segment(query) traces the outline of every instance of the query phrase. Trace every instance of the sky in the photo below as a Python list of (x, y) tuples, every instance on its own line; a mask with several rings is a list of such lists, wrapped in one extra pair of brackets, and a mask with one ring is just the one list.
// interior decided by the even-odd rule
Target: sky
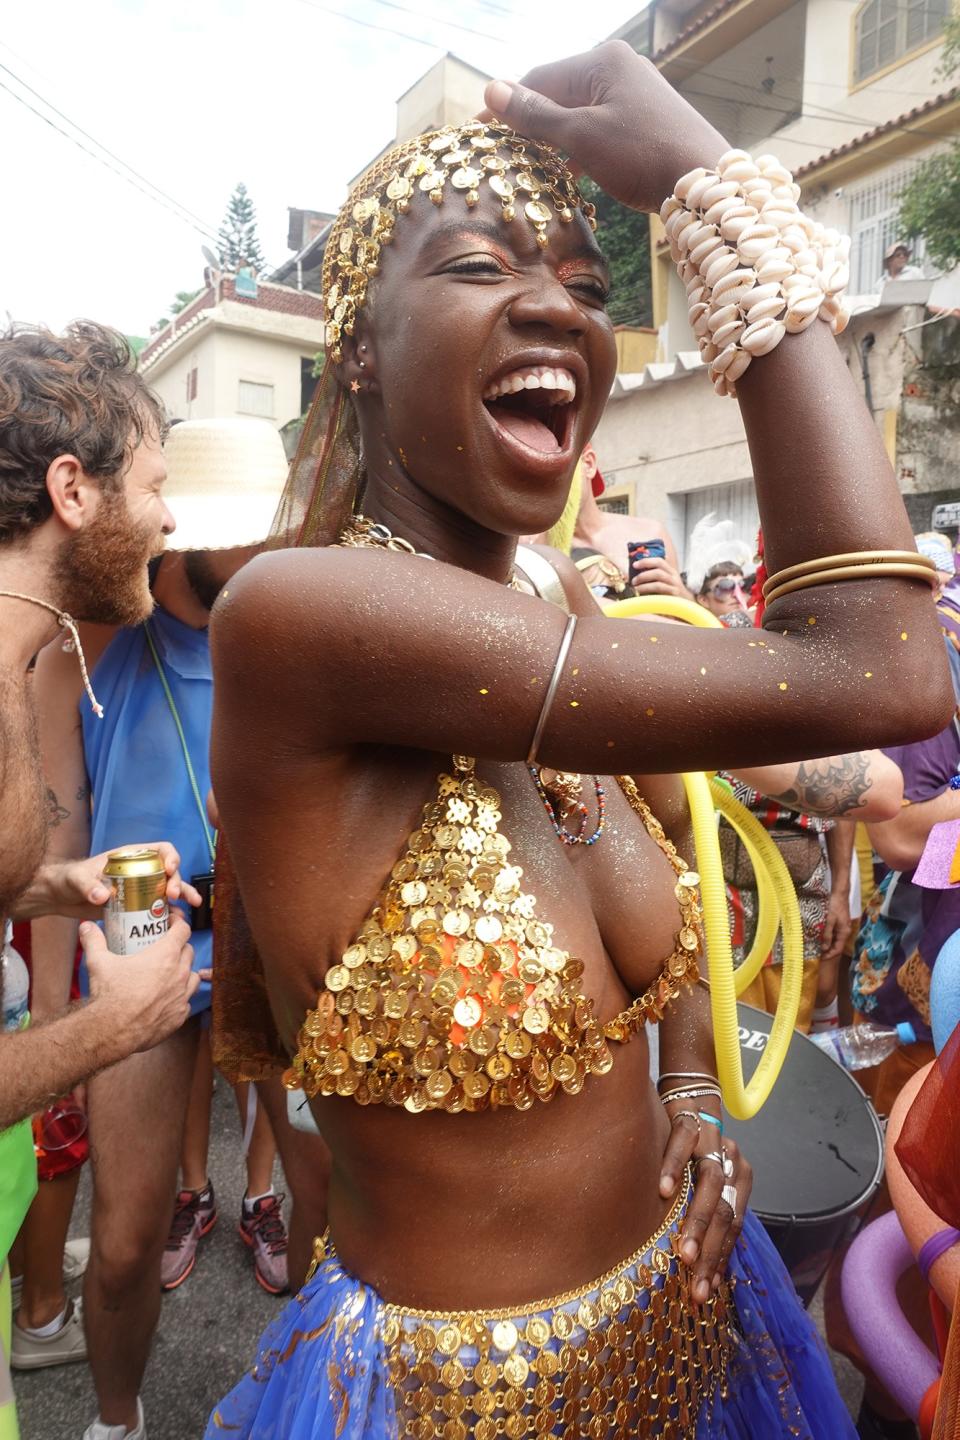
[(74, 317), (90, 317), (135, 335), (147, 335), (179, 290), (195, 289), (202, 283), (202, 244), (213, 245), (231, 192), (243, 180), (256, 207), (262, 249), (271, 267), (287, 259), (287, 207), (338, 209), (349, 181), (395, 134), (395, 100), (448, 50), (487, 73), (516, 79), (530, 66), (593, 46), (627, 22), (644, 0), (458, 0), (331, 0), (94, 0), (7, 0), (0, 40), (0, 131), (6, 138), (0, 194), (0, 317), (61, 327)]

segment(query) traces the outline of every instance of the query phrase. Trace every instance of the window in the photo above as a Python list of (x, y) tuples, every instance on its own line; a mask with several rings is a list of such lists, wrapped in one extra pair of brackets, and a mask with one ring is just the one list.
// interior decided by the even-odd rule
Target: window
[(274, 415), (274, 385), (241, 380), (239, 386), (238, 413), (272, 419)]
[[(892, 242), (902, 237), (899, 219), (899, 194), (915, 169), (917, 161), (892, 168), (873, 180), (850, 193), (851, 275), (850, 290), (855, 295), (872, 294), (880, 288), (884, 253)], [(921, 238), (912, 243), (913, 263), (922, 263), (924, 247)]]
[(197, 399), (198, 387), (198, 368), (195, 366), (189, 371), (186, 382), (186, 400), (188, 404)]
[(855, 31), (855, 79), (858, 83), (895, 62), (939, 35), (943, 30), (951, 0), (866, 0), (857, 13)]
[(315, 373), (316, 357), (301, 357), (301, 387), (300, 410), (301, 416), (308, 411), (319, 382), (319, 377)]
[(669, 495), (671, 516), (670, 530), (679, 541), (678, 547), (684, 569), (690, 561), (689, 547), (692, 534), (698, 522), (713, 515), (713, 522), (733, 521), (733, 537), (751, 547), (755, 544), (759, 527), (759, 517), (755, 489), (752, 479), (745, 479), (702, 489)]

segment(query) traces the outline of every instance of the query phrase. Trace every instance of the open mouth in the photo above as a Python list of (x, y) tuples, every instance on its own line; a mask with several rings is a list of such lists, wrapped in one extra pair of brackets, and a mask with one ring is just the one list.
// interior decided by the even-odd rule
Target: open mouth
[(556, 457), (568, 448), (575, 409), (576, 381), (569, 369), (537, 365), (518, 368), (487, 387), (482, 397), (485, 408), (501, 431), (528, 450), (546, 457)]

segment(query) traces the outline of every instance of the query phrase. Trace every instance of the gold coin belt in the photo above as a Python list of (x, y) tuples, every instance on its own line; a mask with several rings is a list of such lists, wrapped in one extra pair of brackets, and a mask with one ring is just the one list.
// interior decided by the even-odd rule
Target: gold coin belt
[[(704, 1406), (724, 1390), (731, 1341), (732, 1289), (728, 1280), (706, 1304), (693, 1303), (691, 1270), (678, 1259), (679, 1224), (689, 1196), (689, 1179), (661, 1230), (635, 1254), (589, 1286), (516, 1310), (427, 1312), (384, 1303), (378, 1324), (396, 1400), (399, 1434), (417, 1440), (483, 1440), (562, 1435), (569, 1440), (621, 1440), (655, 1436), (691, 1440)], [(315, 1264), (332, 1262), (324, 1241), (318, 1241)]]
[(441, 1109), (453, 1113), (503, 1107), (525, 1110), (559, 1092), (579, 1094), (589, 1076), (608, 1073), (614, 1061), (607, 1041), (625, 1041), (697, 980), (696, 954), (700, 946), (697, 876), (684, 866), (630, 780), (620, 780), (629, 801), (676, 872), (681, 924), (676, 945), (657, 981), (613, 1021), (599, 1024), (581, 987), (584, 964), (553, 944), (553, 926), (537, 917), (535, 898), (522, 889), (523, 869), (510, 861), (511, 843), (499, 829), (501, 796), (477, 778), (471, 757), (454, 756), (452, 773), (439, 776), (437, 798), (428, 803), (379, 901), (337, 963), (327, 971), (317, 1006), (308, 1013), (298, 1036), (298, 1049), (283, 1082), (312, 1096), (351, 1096), (359, 1103), (401, 1106), (413, 1113)]

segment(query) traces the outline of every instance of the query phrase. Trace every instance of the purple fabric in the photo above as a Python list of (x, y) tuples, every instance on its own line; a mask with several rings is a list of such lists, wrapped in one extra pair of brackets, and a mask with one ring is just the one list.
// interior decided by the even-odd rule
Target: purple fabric
[(920, 887), (934, 889), (960, 889), (960, 881), (951, 883), (949, 877), (953, 857), (960, 840), (960, 820), (938, 822), (931, 829), (920, 861), (913, 874), (913, 883)]
[(925, 1281), (929, 1282), (930, 1272), (934, 1263), (960, 1240), (960, 1230), (952, 1228), (945, 1228), (931, 1236), (922, 1246), (916, 1258), (917, 1265)]
[[(902, 930), (894, 945), (892, 964), (879, 985), (869, 994), (866, 1012), (871, 1020), (891, 1025), (908, 1020), (914, 1027), (918, 1041), (932, 1043), (929, 1010), (929, 974), (946, 940), (960, 927), (960, 886), (925, 888), (914, 881), (916, 871), (901, 874), (885, 911)], [(886, 749), (885, 753), (900, 767), (904, 778), (904, 797), (913, 803), (921, 803), (941, 795), (960, 768), (960, 737), (954, 722), (931, 740)], [(927, 866), (926, 854), (917, 868), (923, 875), (944, 875), (943, 853), (948, 840), (937, 837)], [(946, 831), (953, 821), (934, 828)]]

